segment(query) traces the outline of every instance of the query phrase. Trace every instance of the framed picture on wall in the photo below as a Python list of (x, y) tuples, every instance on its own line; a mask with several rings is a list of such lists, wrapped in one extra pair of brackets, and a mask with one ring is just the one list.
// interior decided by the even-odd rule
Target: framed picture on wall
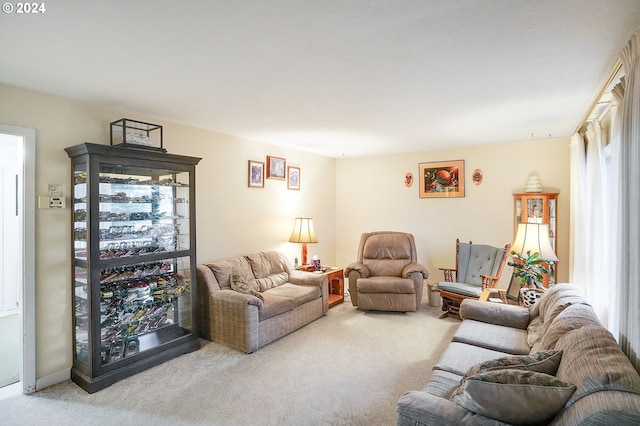
[(433, 162), (419, 163), (419, 194), (420, 198), (465, 197), (464, 160), (457, 160), (455, 161)]
[(264, 173), (265, 175), (264, 166), (264, 162), (249, 160), (248, 163), (248, 187), (263, 188), (264, 186)]
[(274, 179), (285, 180), (286, 164), (286, 160), (283, 158), (271, 156), (267, 156), (267, 178)]
[(293, 190), (300, 190), (300, 168), (298, 167), (289, 166), (287, 169), (287, 185), (288, 189)]

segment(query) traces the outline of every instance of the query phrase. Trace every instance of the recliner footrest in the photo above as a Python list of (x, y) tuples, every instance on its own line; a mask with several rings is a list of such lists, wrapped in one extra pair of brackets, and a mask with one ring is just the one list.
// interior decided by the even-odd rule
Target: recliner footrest
[(413, 280), (409, 278), (393, 277), (373, 277), (369, 278), (362, 278), (357, 281), (357, 289), (358, 293), (385, 293), (408, 294), (415, 294), (415, 289)]

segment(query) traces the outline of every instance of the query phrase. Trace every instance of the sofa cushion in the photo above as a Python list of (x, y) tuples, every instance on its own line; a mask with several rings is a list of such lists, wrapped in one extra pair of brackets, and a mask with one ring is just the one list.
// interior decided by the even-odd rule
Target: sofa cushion
[(451, 400), (469, 411), (504, 422), (514, 424), (534, 424), (550, 420), (560, 410), (575, 391), (576, 386), (562, 381), (555, 377), (547, 374), (529, 371), (515, 370), (499, 370), (481, 373), (465, 378), (460, 386), (454, 393)]
[(279, 252), (275, 251), (266, 251), (248, 255), (246, 257), (248, 261), (256, 279), (264, 278), (275, 274), (279, 274), (284, 272), (289, 273), (292, 267), (288, 263), (286, 258)]
[(281, 272), (283, 273), (270, 275), (266, 277), (262, 278), (256, 280), (260, 287), (260, 291), (265, 291), (281, 285), (287, 282), (289, 275), (285, 272)]
[(247, 280), (247, 279), (237, 274), (232, 274), (231, 279), (231, 289), (235, 291), (247, 294), (255, 294), (252, 292), (258, 292), (260, 288), (256, 280), (252, 278)]
[(475, 365), (470, 368), (465, 375), (466, 378), (483, 372), (510, 369), (529, 371), (555, 375), (559, 366), (562, 356), (562, 351), (540, 351), (529, 355), (516, 355), (483, 362)]
[(473, 320), (464, 320), (460, 325), (454, 334), (453, 341), (474, 345), (510, 354), (529, 354), (530, 348), (527, 342), (527, 334), (526, 330), (519, 329), (500, 325), (490, 324)]
[(259, 311), (259, 321), (262, 321), (292, 310), (295, 307), (293, 298), (288, 297), (284, 297), (268, 292), (263, 293), (264, 300), (262, 308)]
[(386, 293), (409, 294), (415, 294), (414, 281), (410, 278), (405, 278), (390, 276), (384, 276), (380, 277), (376, 276), (377, 277), (361, 278), (357, 280), (357, 289), (358, 293)]
[(269, 289), (283, 284), (287, 282), (291, 269), (285, 257), (280, 253), (276, 251), (266, 251), (248, 255), (246, 257), (254, 276), (260, 287), (260, 291), (263, 292)]
[(432, 368), (445, 371), (462, 376), (474, 365), (478, 363), (511, 355), (506, 353), (457, 342), (453, 342), (448, 345), (438, 363)]
[(640, 377), (628, 359), (620, 349), (611, 333), (602, 327), (596, 326), (587, 326), (568, 332), (557, 341), (556, 348), (564, 351), (563, 358), (557, 372), (557, 378), (577, 384), (577, 390), (569, 402), (568, 406), (580, 399), (595, 392), (606, 390), (623, 391), (640, 395)]
[(249, 263), (246, 258), (242, 256), (235, 257), (206, 264), (212, 271), (219, 285), (222, 290), (231, 290), (231, 277), (234, 273), (247, 282), (255, 279)]
[(285, 283), (276, 287), (272, 288), (265, 293), (266, 294), (289, 298), (293, 300), (293, 306), (296, 307), (321, 297), (322, 293), (320, 288), (316, 286), (298, 285), (289, 283)]
[(579, 288), (572, 284), (564, 283), (562, 284), (557, 284), (548, 288), (539, 302), (529, 308), (530, 312), (531, 318), (541, 315), (545, 321), (548, 319), (554, 319), (548, 316), (553, 314), (553, 312), (558, 305), (562, 305), (561, 299), (566, 298), (578, 297), (582, 298), (583, 296)]
[(559, 338), (572, 330), (585, 326), (599, 326), (601, 325), (596, 315), (591, 306), (582, 304), (577, 304), (568, 306), (558, 314), (550, 324), (543, 331), (538, 341), (532, 347), (532, 352), (548, 349), (554, 349)]
[(544, 293), (539, 302), (530, 307), (530, 315), (531, 321), (528, 327), (528, 344), (532, 348), (539, 340), (544, 331), (553, 320), (568, 306), (575, 304), (585, 304), (587, 303), (578, 287), (571, 284), (557, 284), (551, 287)]

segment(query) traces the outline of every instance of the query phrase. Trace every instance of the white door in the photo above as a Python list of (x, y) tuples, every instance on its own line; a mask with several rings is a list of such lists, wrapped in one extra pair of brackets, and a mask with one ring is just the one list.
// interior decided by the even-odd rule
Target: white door
[(21, 226), (23, 213), (20, 208), (22, 203), (20, 186), (22, 181), (21, 171), (22, 159), (22, 137), (13, 135), (0, 134), (0, 288), (0, 339), (3, 343), (0, 347), (0, 357), (3, 361), (0, 365), (0, 387), (20, 381), (21, 351), (19, 315), (20, 297), (22, 286), (21, 278), (22, 248), (22, 231)]
[(34, 258), (35, 244), (34, 224), (35, 218), (35, 130), (0, 125), (0, 343), (0, 388), (16, 382), (22, 382), (22, 393), (30, 393), (35, 391), (35, 287), (34, 278), (35, 262)]

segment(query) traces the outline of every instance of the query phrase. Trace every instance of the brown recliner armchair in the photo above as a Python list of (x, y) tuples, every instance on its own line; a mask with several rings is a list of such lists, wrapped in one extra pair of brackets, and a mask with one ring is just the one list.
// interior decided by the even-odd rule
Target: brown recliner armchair
[(362, 234), (359, 247), (357, 261), (350, 264), (345, 268), (345, 275), (349, 282), (349, 290), (352, 304), (362, 310), (397, 311), (401, 312), (416, 311), (421, 303), (423, 291), (423, 280), (428, 277), (428, 273), (424, 266), (418, 263), (414, 238), (412, 234), (400, 232), (381, 231)]

